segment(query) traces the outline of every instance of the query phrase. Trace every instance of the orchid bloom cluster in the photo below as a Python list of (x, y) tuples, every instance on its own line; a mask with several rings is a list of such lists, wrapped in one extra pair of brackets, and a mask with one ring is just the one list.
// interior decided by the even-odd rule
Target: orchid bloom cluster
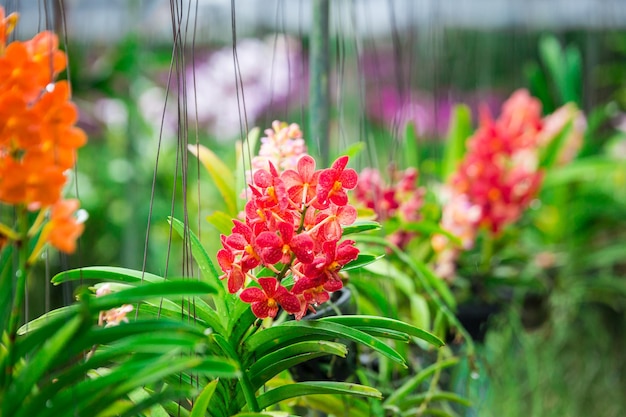
[(299, 158), (307, 153), (306, 146), (300, 126), (294, 123), (290, 124), (278, 121), (274, 121), (271, 128), (265, 130), (265, 137), (260, 138), (261, 144), (258, 155), (253, 158), (251, 163), (253, 171), (267, 168), (269, 161), (280, 170), (296, 169)]
[[(61, 195), (67, 179), (64, 172), (74, 167), (76, 150), (87, 142), (85, 133), (75, 126), (78, 116), (77, 108), (70, 100), (70, 87), (67, 81), (54, 81), (55, 77), (66, 68), (66, 56), (58, 47), (58, 39), (53, 33), (46, 31), (37, 34), (31, 40), (6, 42), (17, 21), (17, 14), (5, 15), (4, 9), (0, 6), (0, 203), (21, 206), (31, 211), (39, 211), (44, 214), (50, 209), (50, 221), (44, 226), (40, 240), (49, 243), (64, 252), (70, 253), (75, 250), (75, 241), (82, 232), (84, 226), (74, 217), (79, 205), (77, 200), (63, 200)], [(5, 225), (0, 232), (5, 239), (19, 239), (18, 235)]]
[[(365, 168), (359, 175), (359, 180), (355, 192), (356, 200), (376, 213), (376, 220), (383, 221), (394, 217), (404, 223), (416, 222), (421, 219), (421, 211), (425, 192), (425, 188), (416, 186), (419, 173), (414, 167), (401, 171), (391, 170), (392, 183), (388, 184), (382, 177), (378, 170), (371, 168)], [(390, 240), (400, 247), (404, 247), (412, 237), (411, 233), (400, 230), (388, 236)]]
[[(472, 247), (479, 229), (483, 228), (493, 235), (500, 233), (505, 226), (517, 221), (536, 195), (541, 184), (543, 173), (539, 166), (540, 151), (550, 143), (569, 121), (574, 122), (559, 157), (561, 164), (574, 157), (581, 142), (585, 125), (583, 115), (571, 105), (567, 105), (545, 119), (541, 119), (541, 104), (525, 90), (517, 90), (503, 105), (502, 112), (498, 120), (493, 120), (489, 114), (483, 113), (480, 127), (468, 141), (468, 152), (446, 186), (447, 200), (444, 204), (441, 223), (442, 228), (459, 237), (465, 251)], [(432, 243), (437, 256), (437, 273), (444, 278), (451, 278), (454, 273), (454, 264), (460, 248), (452, 246), (447, 236), (439, 234), (433, 237)]]
[[(357, 172), (347, 167), (348, 157), (344, 156), (337, 159), (329, 169), (316, 170), (315, 160), (305, 153), (297, 162), (295, 169), (280, 170), (273, 162), (269, 161), (267, 167), (256, 170), (249, 185), (252, 197), (245, 206), (245, 221), (233, 220), (234, 226), (230, 235), (221, 237), (223, 248), (216, 254), (230, 293), (238, 293), (243, 302), (250, 303), (254, 314), (259, 318), (275, 317), (280, 307), (300, 320), (308, 311), (315, 311), (314, 307), (329, 300), (331, 293), (342, 288), (343, 284), (339, 273), (342, 267), (357, 258), (359, 251), (352, 240), (342, 240), (343, 226), (352, 224), (357, 216), (356, 209), (348, 203), (347, 191), (355, 188), (358, 180)], [(254, 271), (261, 268), (268, 276), (257, 276)], [(256, 285), (246, 286), (252, 280)]]

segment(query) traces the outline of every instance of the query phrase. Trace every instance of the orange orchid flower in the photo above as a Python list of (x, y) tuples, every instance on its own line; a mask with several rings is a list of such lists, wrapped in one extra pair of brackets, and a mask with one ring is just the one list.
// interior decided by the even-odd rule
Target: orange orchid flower
[(84, 229), (84, 224), (76, 219), (75, 214), (80, 205), (78, 200), (73, 199), (61, 200), (54, 204), (51, 209), (51, 217), (49, 222), (44, 228), (43, 235), (50, 244), (62, 252), (70, 254), (75, 252), (76, 248), (76, 241), (82, 233)]
[(15, 27), (17, 23), (19, 16), (17, 13), (12, 13), (5, 17), (5, 10), (0, 5), (0, 53), (4, 49), (8, 37)]

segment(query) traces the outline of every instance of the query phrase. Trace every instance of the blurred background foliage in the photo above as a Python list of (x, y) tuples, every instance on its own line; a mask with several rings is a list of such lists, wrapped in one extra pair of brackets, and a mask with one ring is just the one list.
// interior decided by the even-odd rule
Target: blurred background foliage
[[(558, 25), (559, 2), (552, 2), (557, 20), (546, 23), (532, 13), (512, 23), (486, 15), (460, 25), (446, 13), (433, 13), (432, 2), (384, 2), (386, 22), (378, 25), (371, 1), (332, 6), (331, 55), (331, 135), (327, 143), (309, 142), (311, 155), (329, 148), (332, 155), (362, 146), (357, 165), (384, 168), (389, 164), (420, 167), (422, 184), (433, 185), (442, 166), (444, 141), (453, 104), (467, 103), (475, 117), (481, 104), (497, 114), (500, 103), (514, 90), (524, 86), (543, 102), (544, 114), (571, 100), (578, 103), (587, 115), (588, 129), (582, 151), (573, 165), (548, 176), (537, 205), (533, 206), (515, 236), (519, 251), (535, 261), (527, 264), (522, 277), (533, 284), (514, 290), (510, 307), (491, 319), (477, 369), (459, 368), (453, 378), (459, 392), (468, 394), (474, 406), (458, 412), (478, 416), (621, 416), (626, 408), (626, 364), (622, 353), (626, 345), (626, 31), (610, 20), (613, 2), (599, 6), (595, 20), (583, 15), (578, 22)], [(144, 1), (113, 3), (105, 14), (99, 2), (67, 2), (63, 16), (53, 1), (44, 9), (33, 2), (4, 1), (6, 9), (21, 11), (26, 23), (66, 30), (74, 99), (81, 109), (81, 126), (89, 134), (89, 144), (79, 152), (75, 191), (90, 216), (76, 256), (50, 257), (40, 271), (46, 278), (70, 267), (106, 265), (143, 269), (162, 275), (181, 275), (185, 264), (181, 242), (165, 222), (168, 215), (187, 219), (213, 254), (219, 246), (218, 232), (204, 220), (213, 210), (225, 210), (222, 198), (194, 157), (190, 158), (184, 142), (204, 144), (215, 152), (230, 166), (236, 166), (235, 142), (254, 126), (266, 128), (276, 119), (299, 123), (307, 133), (308, 31), (310, 2), (269, 2), (262, 14), (255, 2), (236, 3), (237, 28), (232, 26), (230, 2), (218, 2), (184, 2)], [(30, 289), (29, 316), (34, 317), (72, 299), (72, 288), (38, 285)], [(400, 150), (406, 122), (414, 122), (419, 159), (409, 161)], [(498, 1), (507, 16), (518, 10), (513, 1)], [(179, 17), (183, 33), (171, 33), (171, 14)], [(233, 33), (237, 33), (237, 59), (233, 59)], [(459, 14), (473, 3), (465, 0), (459, 8)], [(411, 23), (411, 16), (423, 16)]]

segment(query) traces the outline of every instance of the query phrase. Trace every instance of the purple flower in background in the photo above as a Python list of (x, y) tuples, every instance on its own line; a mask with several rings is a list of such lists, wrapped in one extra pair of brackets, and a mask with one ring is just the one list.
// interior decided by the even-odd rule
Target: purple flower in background
[(448, 130), (453, 106), (462, 103), (467, 104), (472, 109), (472, 113), (476, 119), (479, 106), (485, 106), (493, 112), (498, 109), (502, 101), (496, 94), (489, 92), (478, 92), (467, 94), (456, 94), (449, 92), (434, 96), (428, 92), (420, 91), (407, 91), (401, 94), (393, 87), (382, 87), (378, 93), (371, 93), (368, 102), (368, 116), (374, 120), (389, 127), (403, 127), (410, 122), (414, 122), (418, 136), (432, 138), (441, 138), (445, 136)]
[[(204, 61), (196, 60), (195, 69), (190, 65), (187, 69), (187, 93), (190, 117), (197, 115), (199, 122), (218, 138), (227, 139), (240, 134), (240, 121), (246, 116), (249, 124), (254, 124), (260, 115), (271, 107), (278, 105), (288, 105), (293, 99), (301, 97), (303, 84), (301, 80), (303, 71), (299, 41), (282, 35), (269, 37), (265, 40), (247, 39), (237, 43), (238, 71), (234, 71), (233, 52), (231, 47), (225, 47), (214, 52)], [(238, 91), (239, 75), (243, 89)]]

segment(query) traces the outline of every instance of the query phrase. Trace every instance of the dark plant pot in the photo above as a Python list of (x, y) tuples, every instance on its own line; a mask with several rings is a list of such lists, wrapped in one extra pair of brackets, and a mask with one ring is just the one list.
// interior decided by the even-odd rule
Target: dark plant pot
[(489, 319), (500, 311), (500, 305), (493, 303), (476, 302), (478, 303), (471, 303), (461, 304), (458, 306), (456, 315), (459, 321), (475, 342), (483, 342), (486, 334)]
[[(290, 369), (293, 378), (297, 381), (329, 380), (334, 381), (344, 381), (353, 374), (356, 368), (357, 357), (356, 348), (356, 343), (350, 340), (342, 339), (338, 339), (335, 341), (346, 345), (348, 351), (346, 358), (337, 357), (333, 355), (317, 358), (307, 361), (295, 366)], [(308, 314), (304, 316), (302, 320), (310, 320), (339, 315), (351, 315), (356, 314), (356, 307), (351, 292), (348, 288), (345, 287), (340, 290), (333, 293), (329, 301), (321, 306), (314, 314)]]

